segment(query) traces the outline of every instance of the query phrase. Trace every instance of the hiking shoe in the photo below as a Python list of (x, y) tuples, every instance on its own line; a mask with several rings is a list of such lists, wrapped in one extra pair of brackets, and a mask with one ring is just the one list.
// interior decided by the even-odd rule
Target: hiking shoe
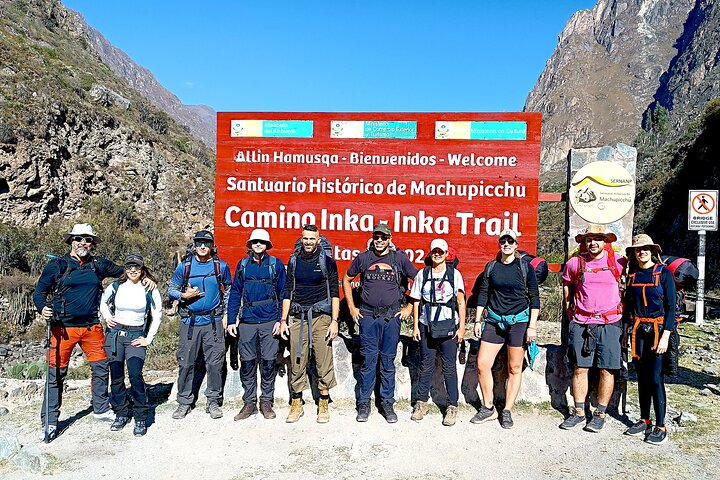
[(117, 416), (113, 422), (110, 428), (111, 431), (119, 431), (123, 429), (129, 421), (129, 417), (121, 416)]
[(457, 406), (450, 405), (447, 408), (442, 424), (445, 426), (451, 426), (455, 425), (457, 416)]
[(470, 422), (474, 424), (479, 424), (497, 418), (497, 412), (494, 406), (489, 408), (481, 404), (481, 407), (475, 415), (471, 418)]
[(212, 419), (217, 419), (222, 418), (223, 414), (222, 410), (216, 401), (210, 401), (206, 406), (206, 413), (210, 413), (209, 414)]
[(256, 415), (258, 412), (257, 405), (254, 403), (245, 403), (239, 413), (234, 416), (234, 420), (237, 421), (243, 420), (248, 418), (252, 415)]
[(111, 408), (108, 408), (107, 410), (101, 413), (93, 413), (94, 418), (97, 420), (103, 421), (114, 422), (116, 418), (114, 413)]
[(501, 420), (500, 418), (501, 427), (505, 429), (511, 429), (514, 425), (514, 423), (511, 416), (511, 412), (508, 410), (503, 410), (501, 414)]
[(634, 436), (640, 436), (649, 434), (652, 429), (651, 425), (643, 420), (639, 420), (639, 421), (635, 423), (627, 429), (624, 433), (625, 435)]
[(584, 428), (585, 431), (596, 433), (600, 432), (604, 425), (605, 421), (606, 413), (602, 412), (595, 411), (591, 419), (588, 423)]
[(329, 414), (329, 399), (322, 399), (322, 397), (319, 401), (318, 406), (317, 423), (328, 423), (330, 419)]
[(137, 437), (143, 436), (146, 434), (147, 430), (146, 422), (141, 420), (137, 420), (136, 419), (135, 424), (133, 431), (134, 436)]
[(49, 425), (47, 433), (47, 437), (46, 438), (45, 426), (42, 427), (41, 435), (40, 439), (46, 443), (50, 443), (52, 441), (57, 438), (58, 431), (57, 429), (57, 425)]
[(562, 429), (568, 430), (573, 428), (580, 424), (585, 422), (586, 420), (584, 409), (575, 409), (573, 414), (569, 415), (561, 424), (559, 427)]
[(191, 412), (191, 406), (189, 405), (180, 404), (173, 413), (172, 416), (173, 419), (181, 419), (185, 418), (187, 414)]
[(273, 408), (273, 406), (272, 402), (268, 401), (264, 401), (260, 403), (260, 411), (265, 419), (274, 419), (276, 418), (276, 414)]
[(304, 416), (304, 411), (302, 398), (292, 398), (290, 410), (287, 418), (286, 419), (286, 423), (294, 423), (298, 421), (300, 417)]
[(388, 423), (395, 423), (398, 421), (398, 417), (395, 411), (394, 412), (394, 408), (393, 404), (387, 403), (389, 404), (384, 404), (382, 408), (383, 412), (383, 415)]
[(411, 420), (420, 422), (429, 411), (429, 407), (427, 402), (418, 400), (415, 404), (411, 417)]
[(367, 422), (370, 412), (370, 405), (366, 403), (360, 403), (362, 404), (358, 404), (357, 409), (358, 412), (356, 417), (356, 421), (359, 422)]
[(655, 445), (661, 445), (667, 441), (667, 431), (655, 426), (645, 439), (645, 442)]

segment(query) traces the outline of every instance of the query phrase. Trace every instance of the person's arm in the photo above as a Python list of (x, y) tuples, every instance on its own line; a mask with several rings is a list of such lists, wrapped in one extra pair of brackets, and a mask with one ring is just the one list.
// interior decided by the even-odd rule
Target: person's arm
[[(528, 327), (526, 333), (526, 340), (528, 344), (537, 338), (537, 320), (539, 315), (540, 303), (539, 289), (536, 275), (534, 269), (527, 263), (528, 268), (526, 286), (528, 291), (530, 312), (530, 317)], [(521, 261), (525, 260), (519, 259)]]
[(351, 282), (357, 275), (361, 273), (360, 268), (360, 259), (363, 254), (357, 255), (351, 264), (343, 278), (343, 290), (350, 314), (353, 320), (357, 322), (362, 318), (359, 308), (356, 307), (354, 303), (353, 292)]
[(184, 274), (184, 263), (182, 262), (177, 265), (177, 266), (174, 272), (168, 288), (168, 298), (172, 301), (180, 301), (182, 297), (180, 290), (182, 286)]
[(479, 339), (482, 332), (482, 315), (487, 304), (488, 299), (489, 285), (488, 265), (490, 265), (490, 261), (485, 267), (478, 295), (474, 330), (475, 336)]
[(574, 292), (574, 279), (577, 274), (577, 269), (579, 268), (578, 257), (572, 257), (566, 264), (564, 268), (562, 277), (563, 281), (563, 307), (569, 319), (572, 319), (571, 309)]
[(278, 310), (281, 311), (282, 309), (282, 301), (287, 280), (287, 275), (285, 266), (278, 258), (277, 265), (277, 274), (276, 295), (279, 300), (278, 305)]
[(664, 323), (663, 324), (664, 329), (658, 344), (656, 354), (663, 354), (668, 350), (669, 339), (672, 332), (677, 326), (676, 313), (676, 287), (672, 274), (667, 268), (663, 268), (660, 278), (663, 290)]
[(410, 295), (411, 300), (412, 298), (413, 318), (413, 325), (412, 338), (416, 341), (420, 341), (419, 319), (420, 309), (420, 301), (422, 294), (421, 289), (422, 285), (422, 280), (417, 278), (422, 274), (418, 274), (414, 279), (413, 284), (411, 288)]
[(282, 307), (280, 320), (274, 325), (273, 330), (273, 335), (281, 335), (283, 339), (287, 339), (289, 336), (289, 328), (287, 322), (291, 304), (291, 300), (288, 298), (282, 299)]
[(226, 329), (229, 334), (234, 337), (237, 335), (237, 328), (236, 323), (239, 312), (242, 299), (243, 284), (242, 277), (242, 259), (236, 266), (235, 277), (230, 289), (230, 293), (228, 298), (227, 317), (227, 325)]
[(162, 301), (158, 289), (154, 289), (152, 293), (153, 304), (151, 308), (151, 323), (146, 337), (144, 337), (144, 346), (149, 346), (151, 343), (160, 327), (162, 314)]
[[(112, 261), (106, 258), (101, 257), (104, 262), (104, 267), (105, 277), (116, 278), (120, 277), (124, 272), (124, 267), (118, 265)], [(152, 281), (153, 285), (156, 284)]]
[(457, 342), (461, 344), (464, 340), (466, 320), (466, 305), (465, 292), (461, 290), (457, 292), (457, 298), (458, 314), (459, 320), (458, 329), (456, 334)]
[(33, 295), (33, 299), (37, 312), (41, 314), (44, 320), (49, 321), (52, 317), (52, 304), (48, 304), (48, 294), (54, 289), (55, 279), (59, 272), (59, 267), (58, 265), (61, 260), (53, 260), (46, 265), (36, 285)]
[(109, 284), (105, 289), (101, 297), (100, 306), (100, 312), (108, 327), (112, 327), (115, 325), (112, 325), (114, 319), (112, 314), (110, 310), (108, 302), (114, 291), (113, 284)]
[(340, 304), (339, 293), (339, 286), (337, 265), (333, 258), (327, 255), (326, 262), (326, 266), (328, 270), (328, 281), (330, 286), (331, 304), (331, 320), (326, 337), (330, 341), (337, 337), (339, 330), (339, 308)]

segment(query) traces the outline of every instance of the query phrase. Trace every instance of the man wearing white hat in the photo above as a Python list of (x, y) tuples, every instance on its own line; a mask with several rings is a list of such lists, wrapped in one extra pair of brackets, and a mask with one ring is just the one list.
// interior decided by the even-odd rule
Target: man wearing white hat
[(590, 368), (598, 368), (600, 376), (598, 388), (598, 406), (591, 419), (585, 426), (586, 431), (599, 432), (605, 424), (605, 411), (613, 392), (615, 380), (613, 372), (621, 368), (622, 363), (620, 339), (622, 330), (621, 323), (622, 307), (619, 289), (620, 277), (625, 265), (624, 257), (616, 258), (611, 243), (617, 240), (616, 235), (600, 225), (589, 225), (584, 232), (575, 237), (580, 246), (580, 253), (568, 261), (563, 272), (565, 308), (570, 319), (568, 337), (568, 355), (573, 366), (572, 392), (574, 400), (574, 408), (568, 418), (559, 426), (563, 429), (570, 429), (585, 422), (585, 404), (588, 391), (588, 372)]
[(70, 253), (53, 259), (45, 266), (36, 286), (33, 297), (37, 310), (47, 322), (51, 322), (50, 356), (47, 382), (48, 388), (41, 415), (46, 441), (52, 441), (58, 434), (57, 426), (62, 400), (63, 382), (67, 374), (69, 361), (75, 345), (79, 344), (89, 361), (92, 377), (92, 406), (96, 417), (112, 421), (114, 417), (109, 405), (108, 390), (109, 369), (104, 346), (104, 335), (98, 314), (103, 279), (110, 277), (119, 277), (125, 270), (106, 258), (92, 256), (92, 249), (102, 241), (88, 224), (75, 224), (71, 231), (63, 235), (64, 242), (70, 245)]
[(254, 229), (246, 243), (248, 256), (242, 259), (237, 265), (228, 303), (227, 332), (233, 337), (238, 337), (241, 365), (240, 372), (244, 393), (243, 397), (244, 405), (238, 414), (233, 419), (237, 421), (245, 419), (258, 413), (257, 400), (257, 371), (259, 366), (261, 379), (260, 410), (266, 420), (276, 418), (273, 406), (275, 375), (275, 361), (280, 340), (274, 334), (280, 331), (281, 303), (286, 277), (285, 267), (279, 259), (267, 253), (272, 247), (269, 233), (263, 229)]

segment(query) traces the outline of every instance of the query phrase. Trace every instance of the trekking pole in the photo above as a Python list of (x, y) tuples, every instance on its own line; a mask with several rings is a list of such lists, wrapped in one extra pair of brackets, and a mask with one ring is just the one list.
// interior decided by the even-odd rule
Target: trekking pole
[(50, 443), (49, 432), (49, 389), (50, 358), (51, 330), (51, 321), (46, 321), (47, 325), (45, 343), (46, 362), (45, 383), (45, 407), (44, 438), (44, 443)]

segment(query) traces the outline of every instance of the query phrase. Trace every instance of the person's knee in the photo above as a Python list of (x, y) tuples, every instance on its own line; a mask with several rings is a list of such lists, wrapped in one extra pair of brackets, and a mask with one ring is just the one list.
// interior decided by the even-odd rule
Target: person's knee
[(508, 374), (511, 375), (520, 375), (522, 372), (522, 362), (518, 363), (508, 363)]
[(577, 379), (585, 379), (587, 378), (589, 369), (588, 368), (576, 367), (573, 372), (573, 376)]

